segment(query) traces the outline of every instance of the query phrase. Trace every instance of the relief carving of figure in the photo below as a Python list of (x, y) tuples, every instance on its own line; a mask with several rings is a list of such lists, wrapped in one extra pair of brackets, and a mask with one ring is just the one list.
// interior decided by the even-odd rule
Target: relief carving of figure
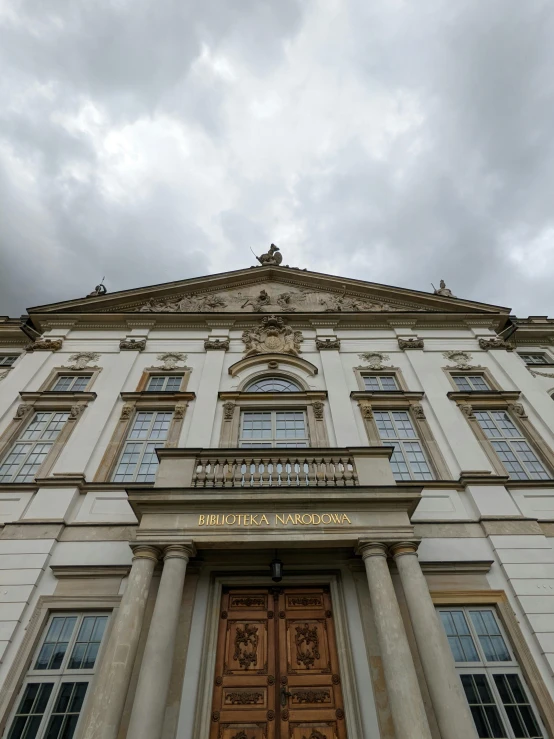
[(242, 337), (245, 347), (245, 356), (249, 356), (266, 353), (280, 353), (296, 355), (300, 353), (300, 344), (303, 339), (301, 331), (294, 331), (291, 327), (286, 325), (283, 318), (279, 316), (272, 315), (263, 317), (260, 325), (254, 329), (248, 329), (243, 332)]
[(226, 307), (226, 302), (220, 295), (201, 295), (191, 294), (178, 298), (157, 299), (151, 298), (138, 310), (141, 312), (210, 312), (220, 310)]
[(267, 306), (271, 305), (271, 299), (269, 295), (265, 289), (262, 289), (258, 295), (254, 297), (250, 296), (241, 306), (242, 309), (250, 305), (253, 307), (254, 312), (260, 312)]

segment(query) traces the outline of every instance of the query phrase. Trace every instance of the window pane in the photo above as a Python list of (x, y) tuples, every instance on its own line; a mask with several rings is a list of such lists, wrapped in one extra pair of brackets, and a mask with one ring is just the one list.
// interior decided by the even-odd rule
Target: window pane
[(467, 377), (463, 376), (454, 376), (454, 380), (457, 387), (459, 391), (465, 392), (469, 392), (473, 389), (469, 382)]
[(534, 739), (542, 739), (543, 735), (539, 728), (521, 681), (517, 674), (495, 674), (493, 677), (510, 722), (515, 737), (531, 737)]
[(47, 730), (45, 735), (45, 739), (70, 739), (73, 737), (88, 685), (85, 681), (75, 683), (62, 683), (49, 721)]
[(549, 364), (549, 359), (546, 355), (542, 354), (521, 354), (522, 359), (528, 364)]
[(16, 361), (17, 357), (18, 356), (7, 355), (3, 355), (5, 356), (0, 356), (0, 366), (11, 366)]
[(368, 391), (380, 391), (381, 387), (377, 376), (365, 376), (363, 377), (365, 389)]
[(495, 738), (505, 738), (506, 734), (486, 676), (482, 674), (476, 674), (470, 675), (464, 674), (460, 676), (465, 693), (473, 716), (477, 731), (478, 736), (486, 739)]
[(138, 412), (128, 437), (137, 441), (128, 441), (125, 445), (113, 478), (114, 482), (154, 482), (159, 460), (154, 449), (163, 447), (173, 416), (172, 412)]
[(495, 619), (493, 612), (489, 610), (477, 611), (471, 610), (470, 615), (471, 619), (478, 636), (487, 661), (510, 661), (511, 658), (508, 650)]
[(252, 383), (246, 387), (245, 392), (298, 392), (302, 389), (293, 382), (284, 378), (274, 377), (263, 378)]
[(105, 628), (107, 621), (107, 616), (87, 616), (83, 619), (68, 665), (68, 669), (92, 669), (94, 666), (99, 647)]
[(82, 376), (78, 376), (74, 378), (74, 383), (72, 388), (73, 392), (81, 392), (85, 391), (89, 382), (91, 378), (91, 375), (84, 375)]
[(180, 390), (182, 380), (183, 376), (181, 375), (176, 375), (172, 376), (168, 376), (166, 384), (166, 392), (179, 392)]
[(39, 670), (58, 670), (61, 665), (77, 619), (75, 616), (65, 617), (60, 616), (53, 618), (47, 633), (35, 664), (34, 669)]
[(26, 687), (8, 736), (8, 739), (33, 739), (37, 736), (38, 730), (52, 691), (53, 683), (29, 683)]
[(54, 391), (67, 391), (71, 387), (73, 380), (73, 376), (62, 376), (58, 378), (58, 379), (53, 388)]
[(163, 391), (165, 383), (165, 376), (152, 376), (149, 381), (147, 388), (147, 391), (154, 392), (158, 392)]
[(447, 634), (448, 639), (454, 658), (456, 662), (475, 662), (480, 661), (479, 657), (468, 627), (464, 613), (460, 610), (454, 610), (452, 611), (439, 611), (440, 617)]

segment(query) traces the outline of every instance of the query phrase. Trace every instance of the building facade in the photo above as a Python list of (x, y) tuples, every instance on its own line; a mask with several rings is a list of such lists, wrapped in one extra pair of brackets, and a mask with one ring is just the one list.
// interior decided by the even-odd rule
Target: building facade
[(507, 308), (456, 298), (443, 284), (433, 295), (282, 266), (279, 251), (272, 246), (258, 267), (110, 294), (99, 288), (85, 298), (32, 308), (23, 319), (0, 319), (0, 736), (15, 739), (461, 739), (471, 737), (554, 738), (554, 320), (543, 317), (515, 318)]

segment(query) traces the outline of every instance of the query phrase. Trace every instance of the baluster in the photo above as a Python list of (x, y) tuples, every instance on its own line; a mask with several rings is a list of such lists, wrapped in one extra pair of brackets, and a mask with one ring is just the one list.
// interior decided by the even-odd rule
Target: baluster
[(326, 478), (325, 465), (323, 458), (319, 457), (314, 459), (315, 467), (316, 465), (316, 470), (317, 486), (325, 486), (326, 482)]
[(233, 483), (234, 471), (234, 467), (235, 461), (230, 459), (226, 459), (225, 464), (224, 487), (232, 487)]
[(261, 460), (259, 457), (255, 457), (252, 461), (253, 472), (251, 478), (251, 487), (259, 487), (261, 478)]
[(261, 476), (261, 483), (263, 487), (269, 487), (270, 485), (269, 459), (264, 457), (265, 458), (261, 458), (262, 471)]
[(353, 482), (352, 467), (350, 458), (346, 458), (341, 460), (343, 465), (344, 479), (345, 480), (344, 484), (347, 486), (352, 486)]
[(244, 472), (243, 465), (245, 464), (245, 460), (241, 458), (237, 458), (235, 461), (235, 464), (233, 480), (233, 487), (242, 487), (243, 485)]
[(215, 467), (216, 461), (212, 459), (207, 459), (205, 467), (206, 472), (205, 487), (207, 488), (211, 488), (214, 486), (213, 484), (215, 472)]
[(291, 460), (288, 456), (284, 458), (280, 458), (278, 462), (280, 466), (280, 471), (278, 470), (279, 479), (278, 484), (281, 486), (290, 486), (294, 484), (293, 479), (293, 474), (291, 471)]
[(353, 485), (357, 485), (359, 484), (358, 479), (358, 475), (354, 459), (353, 458), (349, 458), (349, 463), (351, 467), (352, 477), (352, 483)]
[(340, 486), (344, 485), (344, 473), (342, 465), (342, 460), (339, 456), (336, 460), (333, 456), (333, 465), (334, 469), (335, 477), (332, 484), (335, 485)]
[(206, 475), (205, 468), (205, 463), (201, 460), (197, 460), (196, 473), (196, 487), (204, 487)]
[(317, 470), (314, 458), (307, 459), (307, 457), (304, 462), (306, 474), (306, 486), (316, 486), (317, 482), (316, 477), (316, 472)]
[(297, 486), (302, 484), (301, 474), (301, 470), (300, 461), (298, 457), (294, 457), (296, 458), (291, 459), (290, 463), (291, 475), (291, 483)]
[(214, 487), (222, 487), (224, 484), (224, 470), (225, 464), (224, 460), (220, 459), (216, 459), (214, 462)]

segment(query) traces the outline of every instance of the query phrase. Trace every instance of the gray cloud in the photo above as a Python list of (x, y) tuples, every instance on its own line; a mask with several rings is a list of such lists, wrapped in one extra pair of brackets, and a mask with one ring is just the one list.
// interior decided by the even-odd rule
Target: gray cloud
[(460, 5), (427, 0), (414, 4), (399, 0), (260, 3), (256, 2), (150, 3), (143, 0), (90, 3), (56, 2), (47, 13), (37, 1), (26, 0), (0, 13), (0, 240), (0, 314), (18, 315), (31, 305), (83, 295), (105, 274), (111, 291), (251, 265), (250, 247), (262, 252), (272, 240), (281, 245), (287, 264), (425, 290), (443, 276), (456, 295), (512, 306), (519, 315), (550, 313), (554, 266), (554, 160), (553, 5), (545, 0), (470, 2)]

